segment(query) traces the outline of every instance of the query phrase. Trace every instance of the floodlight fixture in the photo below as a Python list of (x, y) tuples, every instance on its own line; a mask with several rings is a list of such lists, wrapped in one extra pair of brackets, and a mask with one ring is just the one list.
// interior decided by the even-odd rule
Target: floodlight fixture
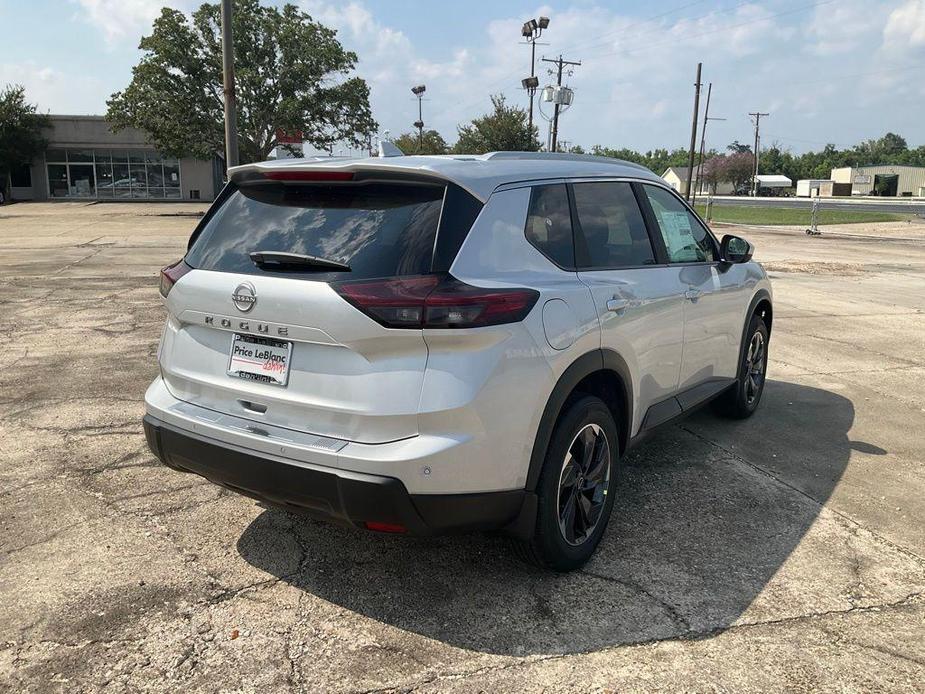
[(539, 78), (535, 76), (531, 76), (526, 78), (522, 79), (522, 88), (529, 90), (534, 90), (538, 88), (539, 82)]
[(550, 21), (548, 17), (541, 16), (538, 21), (538, 25), (540, 29), (544, 29), (548, 28)]
[(411, 88), (411, 92), (415, 95), (419, 97), (426, 91), (426, 85), (419, 85)]

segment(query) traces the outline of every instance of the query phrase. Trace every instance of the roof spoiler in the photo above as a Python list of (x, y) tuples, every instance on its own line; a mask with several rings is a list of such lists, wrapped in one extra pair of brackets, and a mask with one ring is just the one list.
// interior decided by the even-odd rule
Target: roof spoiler
[(392, 142), (387, 140), (380, 140), (378, 149), (379, 153), (378, 155), (380, 158), (397, 157), (405, 156), (401, 149)]

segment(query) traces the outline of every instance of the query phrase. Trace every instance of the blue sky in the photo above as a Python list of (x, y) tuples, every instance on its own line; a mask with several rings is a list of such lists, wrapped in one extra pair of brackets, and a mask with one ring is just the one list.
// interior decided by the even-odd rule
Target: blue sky
[[(704, 63), (704, 83), (713, 81), (712, 115), (728, 119), (709, 123), (708, 143), (721, 149), (732, 140), (751, 141), (750, 110), (772, 113), (763, 126), (763, 144), (775, 142), (796, 152), (822, 147), (828, 141), (844, 147), (891, 130), (905, 136), (911, 145), (925, 144), (925, 0), (688, 0), (532, 2), (353, 0), (299, 0), (299, 4), (316, 18), (338, 29), (342, 42), (359, 54), (358, 74), (370, 81), (375, 118), (394, 135), (408, 130), (418, 114), (409, 87), (422, 82), (428, 86), (424, 120), (453, 142), (457, 125), (487, 110), (489, 93), (504, 92), (511, 101), (527, 103), (518, 83), (529, 70), (529, 49), (518, 41), (522, 21), (544, 13), (552, 19), (537, 55), (564, 55), (584, 62), (568, 80), (576, 94), (574, 107), (561, 118), (561, 139), (588, 147), (594, 144), (641, 149), (684, 146), (689, 139), (695, 63)], [(40, 108), (54, 113), (104, 113), (107, 95), (126, 86), (138, 57), (137, 42), (164, 3), (189, 11), (197, 0), (0, 0), (0, 83), (20, 82)], [(543, 84), (551, 79), (538, 69)]]

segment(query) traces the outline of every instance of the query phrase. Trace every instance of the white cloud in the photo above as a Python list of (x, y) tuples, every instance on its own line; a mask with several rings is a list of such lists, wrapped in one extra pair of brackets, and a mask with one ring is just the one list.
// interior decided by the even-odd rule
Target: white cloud
[[(537, 51), (537, 72), (543, 84), (552, 81), (539, 57), (559, 55), (583, 61), (566, 80), (576, 90), (575, 104), (559, 123), (563, 139), (582, 144), (641, 148), (680, 146), (689, 138), (695, 64), (703, 61), (703, 82), (714, 82), (711, 114), (729, 119), (710, 124), (710, 140), (720, 149), (733, 140), (751, 137), (747, 111), (772, 111), (767, 132), (801, 150), (801, 142), (834, 140), (843, 143), (881, 135), (888, 128), (881, 104), (889, 96), (891, 109), (914, 125), (903, 131), (911, 143), (925, 142), (925, 126), (920, 123), (925, 86), (908, 67), (925, 58), (925, 0), (840, 0), (822, 5), (756, 0), (744, 4), (717, 0), (699, 5), (675, 3), (675, 12), (654, 2), (638, 16), (627, 15), (623, 4), (593, 0), (563, 0), (554, 7), (539, 6), (533, 16), (548, 15), (552, 21)], [(373, 11), (365, 0), (297, 0), (317, 20), (338, 30), (339, 40), (358, 54), (357, 74), (369, 81), (373, 111), (382, 128), (396, 134), (410, 130), (418, 109), (409, 87), (427, 83), (423, 120), (453, 142), (457, 126), (490, 109), (489, 95), (504, 92), (511, 104), (528, 104), (519, 82), (528, 72), (529, 48), (519, 39), (523, 16), (511, 16), (507, 4), (497, 3), (474, 32), (449, 32), (437, 46), (394, 24), (387, 10)], [(95, 26), (110, 44), (134, 42), (148, 30), (163, 3), (189, 11), (203, 0), (71, 0), (81, 19)], [(54, 110), (80, 110), (81, 93), (64, 94), (68, 76), (34, 65), (28, 77)], [(544, 136), (545, 123), (537, 113), (535, 120)]]
[(901, 49), (905, 47), (925, 48), (925, 0), (906, 0), (902, 5), (891, 12), (883, 32), (884, 42), (884, 48)]
[(78, 17), (98, 28), (110, 44), (125, 40), (136, 42), (144, 34), (149, 32), (153, 21), (160, 13), (162, 6), (172, 6), (181, 9), (190, 9), (194, 3), (190, 0), (178, 0), (174, 2), (165, 2), (165, 0), (70, 0), (78, 6)]
[(30, 62), (21, 63), (0, 63), (0, 84), (20, 84), (25, 87), (27, 100), (37, 105), (39, 112), (63, 113), (83, 115), (100, 113), (100, 94), (105, 93), (101, 81), (85, 74), (70, 74), (51, 67)]
[(837, 3), (824, 5), (816, 8), (806, 30), (808, 41), (807, 49), (818, 56), (830, 56), (855, 52), (861, 46), (872, 46), (877, 40), (879, 31), (888, 9), (884, 4), (873, 4), (866, 0), (842, 0)]

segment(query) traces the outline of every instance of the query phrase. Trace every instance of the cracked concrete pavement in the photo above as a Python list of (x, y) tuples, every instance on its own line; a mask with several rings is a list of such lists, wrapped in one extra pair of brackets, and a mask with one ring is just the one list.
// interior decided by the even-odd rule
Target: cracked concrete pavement
[(509, 556), (503, 539), (488, 534), (423, 540), (374, 535), (290, 516), (157, 464), (146, 449), (140, 425), (143, 392), (157, 370), (153, 357), (164, 316), (155, 283), (158, 268), (180, 256), (201, 205), (21, 204), (0, 208), (0, 657), (0, 690), (21, 692), (300, 691), (768, 691), (925, 691), (925, 314), (925, 224), (832, 228), (816, 239), (788, 229), (742, 229), (772, 270), (776, 307), (766, 399), (752, 420), (728, 423), (705, 411), (663, 431), (628, 459), (611, 524), (599, 553), (582, 572), (557, 576), (525, 567)]

